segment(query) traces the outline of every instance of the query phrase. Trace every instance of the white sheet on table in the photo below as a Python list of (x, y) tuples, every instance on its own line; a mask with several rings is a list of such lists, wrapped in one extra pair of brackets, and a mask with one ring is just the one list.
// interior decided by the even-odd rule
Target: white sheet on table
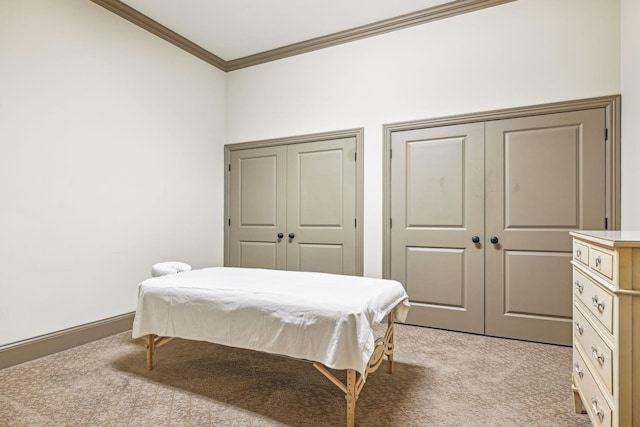
[(397, 321), (405, 321), (409, 307), (408, 296), (399, 281), (318, 273), (220, 267), (196, 270), (148, 279), (140, 284), (138, 304), (133, 326), (133, 339), (151, 334), (197, 340), (284, 355), (319, 362), (334, 369), (355, 369), (362, 374), (374, 348), (373, 325), (382, 321), (387, 313), (394, 309)]

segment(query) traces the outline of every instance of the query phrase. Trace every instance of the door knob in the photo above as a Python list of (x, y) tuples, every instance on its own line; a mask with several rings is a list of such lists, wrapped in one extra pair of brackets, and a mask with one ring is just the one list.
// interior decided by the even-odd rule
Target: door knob
[(473, 236), (472, 239), (471, 239), (473, 243), (478, 243), (480, 242), (480, 238), (477, 236)]
[(499, 241), (498, 237), (494, 236), (493, 235), (490, 239), (491, 243), (495, 244), (499, 242)]
[(289, 233), (288, 237), (291, 239), (295, 238), (295, 234), (293, 233)]
[(280, 233), (277, 234), (277, 236), (280, 240), (281, 239), (284, 237), (284, 234), (280, 232)]

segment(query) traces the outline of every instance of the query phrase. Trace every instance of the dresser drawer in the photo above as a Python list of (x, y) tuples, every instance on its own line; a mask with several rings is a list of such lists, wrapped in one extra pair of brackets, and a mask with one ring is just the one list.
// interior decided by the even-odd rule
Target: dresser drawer
[(574, 345), (573, 352), (573, 372), (574, 382), (580, 393), (583, 399), (584, 406), (588, 413), (593, 425), (610, 427), (612, 424), (612, 411), (607, 401), (605, 400), (604, 395), (598, 387), (588, 367), (577, 348)]
[(573, 278), (574, 284), (574, 294), (579, 301), (585, 306), (588, 311), (594, 315), (610, 333), (613, 333), (613, 296), (600, 287), (576, 268), (574, 268)]
[(580, 242), (574, 240), (573, 247), (573, 251), (574, 259), (581, 262), (585, 265), (589, 265), (589, 246)]
[(602, 250), (591, 247), (589, 251), (589, 267), (593, 270), (601, 274), (609, 279), (613, 279), (613, 254), (606, 252)]
[(590, 360), (593, 372), (598, 375), (606, 386), (610, 394), (613, 394), (613, 351), (606, 345), (604, 341), (589, 322), (578, 309), (574, 306), (574, 321), (576, 345), (580, 346), (584, 355)]

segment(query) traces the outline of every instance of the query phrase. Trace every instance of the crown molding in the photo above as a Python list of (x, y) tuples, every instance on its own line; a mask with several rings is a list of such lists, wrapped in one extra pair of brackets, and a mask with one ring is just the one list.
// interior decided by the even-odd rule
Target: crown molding
[(219, 57), (175, 32), (166, 27), (122, 2), (118, 0), (89, 0), (157, 36), (223, 71), (227, 71), (227, 62)]
[(306, 53), (325, 48), (418, 25), (510, 2), (516, 0), (456, 0), (448, 3), (419, 11), (395, 17), (343, 31), (316, 38), (233, 60), (227, 61), (227, 70), (232, 71), (253, 66), (272, 61)]
[(89, 0), (159, 37), (186, 51), (223, 71), (233, 71), (333, 46), (406, 28), (471, 12), (511, 2), (516, 0), (455, 0), (445, 4), (346, 30), (315, 38), (232, 60), (226, 61), (122, 2), (118, 0)]

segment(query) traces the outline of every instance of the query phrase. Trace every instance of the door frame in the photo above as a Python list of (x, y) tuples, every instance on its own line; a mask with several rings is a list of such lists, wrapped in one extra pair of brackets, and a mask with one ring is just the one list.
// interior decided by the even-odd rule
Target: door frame
[(392, 133), (397, 132), (423, 128), (436, 127), (477, 122), (484, 122), (512, 118), (601, 108), (605, 108), (605, 120), (608, 133), (605, 143), (605, 161), (606, 215), (609, 220), (608, 229), (613, 230), (618, 230), (620, 226), (620, 166), (621, 162), (620, 147), (620, 121), (621, 95), (616, 95), (536, 105), (489, 111), (394, 123), (383, 125), (383, 254), (382, 277), (389, 280), (391, 271), (391, 149)]
[(364, 207), (364, 128), (349, 129), (270, 139), (228, 144), (224, 146), (225, 155), (224, 174), (224, 255), (223, 265), (228, 267), (229, 249), (230, 194), (230, 183), (229, 174), (231, 151), (276, 146), (283, 146), (302, 143), (317, 142), (354, 137), (356, 144), (356, 250), (356, 275), (363, 276)]

